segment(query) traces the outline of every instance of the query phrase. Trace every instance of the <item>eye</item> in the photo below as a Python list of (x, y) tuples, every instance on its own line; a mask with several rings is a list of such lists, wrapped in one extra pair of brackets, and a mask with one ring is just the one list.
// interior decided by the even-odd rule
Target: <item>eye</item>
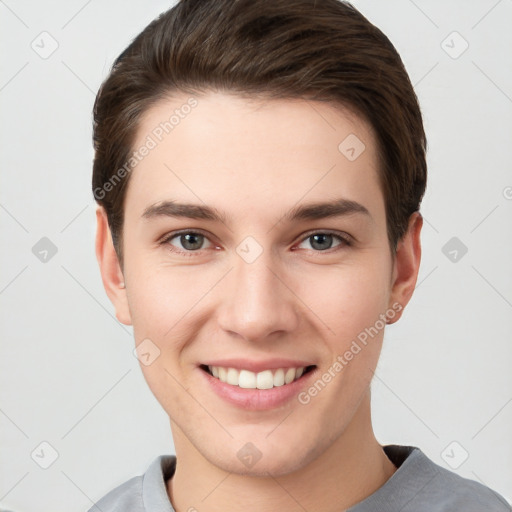
[[(183, 231), (172, 233), (164, 238), (161, 243), (170, 246), (173, 252), (188, 254), (198, 253), (203, 250), (214, 247), (214, 244), (210, 241), (206, 235), (196, 231)], [(305, 237), (301, 243), (296, 248), (311, 249), (316, 252), (326, 251), (351, 245), (351, 240), (349, 235), (344, 235), (326, 232), (313, 232)], [(310, 247), (303, 246), (308, 243)]]
[(212, 244), (204, 234), (192, 231), (187, 231), (185, 232), (175, 233), (165, 238), (162, 242), (164, 244), (168, 244), (177, 249), (177, 252), (196, 252), (210, 247)]
[(311, 248), (317, 252), (324, 251), (342, 246), (351, 246), (350, 241), (348, 235), (343, 236), (338, 234), (331, 233), (325, 232), (317, 232), (309, 235), (304, 239), (298, 247), (303, 248), (310, 249), (307, 247), (301, 247), (304, 243), (309, 243)]

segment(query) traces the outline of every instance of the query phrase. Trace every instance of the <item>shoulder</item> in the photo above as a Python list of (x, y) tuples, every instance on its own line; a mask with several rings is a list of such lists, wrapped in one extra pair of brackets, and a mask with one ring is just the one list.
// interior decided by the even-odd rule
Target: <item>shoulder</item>
[(137, 476), (125, 482), (112, 490), (97, 502), (95, 504), (88, 512), (96, 512), (100, 510), (103, 512), (119, 512), (129, 510), (135, 512), (144, 511), (144, 506), (142, 496), (142, 486), (143, 476)]
[(373, 506), (385, 502), (387, 506), (391, 501), (403, 512), (458, 512), (462, 510), (466, 512), (512, 512), (511, 508), (504, 498), (494, 491), (478, 482), (463, 477), (436, 464), (423, 453), (419, 448), (411, 446), (388, 445), (383, 448), (386, 454), (398, 468), (394, 475), (367, 502)]
[(88, 512), (96, 512), (100, 510), (103, 512), (144, 512), (148, 511), (163, 512), (173, 512), (172, 507), (167, 495), (166, 486), (166, 482), (174, 473), (176, 461), (176, 457), (169, 455), (162, 455), (155, 459), (144, 474), (139, 476), (134, 477), (113, 489), (90, 508)]
[(465, 512), (511, 512), (512, 509), (503, 497), (488, 487), (476, 481), (465, 478), (440, 466), (430, 461), (430, 462), (437, 472), (435, 477), (432, 482), (431, 493), (432, 497), (437, 499), (439, 503), (439, 512), (449, 512), (458, 510), (462, 506)]

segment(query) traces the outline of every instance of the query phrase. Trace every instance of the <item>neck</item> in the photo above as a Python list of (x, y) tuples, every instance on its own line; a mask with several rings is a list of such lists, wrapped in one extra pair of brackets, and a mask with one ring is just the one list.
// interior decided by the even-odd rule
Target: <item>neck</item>
[(167, 483), (168, 494), (176, 512), (195, 510), (202, 512), (230, 512), (243, 508), (244, 512), (273, 512), (279, 507), (280, 511), (338, 512), (359, 503), (383, 485), (396, 470), (376, 439), (371, 424), (370, 391), (363, 399), (353, 419), (341, 436), (337, 438), (327, 450), (309, 464), (292, 473), (278, 477), (257, 477), (225, 472), (205, 459), (188, 440), (177, 426), (173, 424), (173, 433), (178, 461), (175, 474)]

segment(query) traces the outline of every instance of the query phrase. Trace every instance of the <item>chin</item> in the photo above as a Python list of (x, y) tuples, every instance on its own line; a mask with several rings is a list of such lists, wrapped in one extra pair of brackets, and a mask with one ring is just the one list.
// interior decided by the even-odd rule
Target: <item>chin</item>
[(281, 477), (302, 469), (318, 456), (320, 449), (318, 445), (310, 447), (304, 446), (304, 440), (299, 440), (294, 443), (289, 441), (282, 440), (276, 445), (263, 440), (243, 443), (237, 440), (231, 444), (232, 448), (225, 445), (215, 453), (207, 453), (203, 452), (203, 456), (212, 464), (224, 471), (243, 476), (266, 477)]

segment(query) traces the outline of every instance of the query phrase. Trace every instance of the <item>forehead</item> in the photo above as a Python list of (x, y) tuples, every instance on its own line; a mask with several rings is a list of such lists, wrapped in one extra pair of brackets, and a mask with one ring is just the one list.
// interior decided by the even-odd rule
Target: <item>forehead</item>
[(379, 187), (377, 149), (373, 132), (366, 122), (348, 109), (328, 103), (298, 99), (251, 100), (228, 94), (214, 92), (194, 97), (183, 94), (161, 100), (145, 113), (139, 125), (133, 150), (138, 152), (146, 146), (145, 156), (137, 162), (131, 174), (126, 200), (140, 215), (149, 204), (172, 199), (196, 203), (201, 202), (223, 210), (234, 209), (241, 215), (249, 215), (256, 210), (263, 215), (275, 213), (269, 210), (269, 205), (292, 207), (302, 200), (316, 201), (340, 197), (366, 203), (368, 209), (383, 207), (383, 198)]

